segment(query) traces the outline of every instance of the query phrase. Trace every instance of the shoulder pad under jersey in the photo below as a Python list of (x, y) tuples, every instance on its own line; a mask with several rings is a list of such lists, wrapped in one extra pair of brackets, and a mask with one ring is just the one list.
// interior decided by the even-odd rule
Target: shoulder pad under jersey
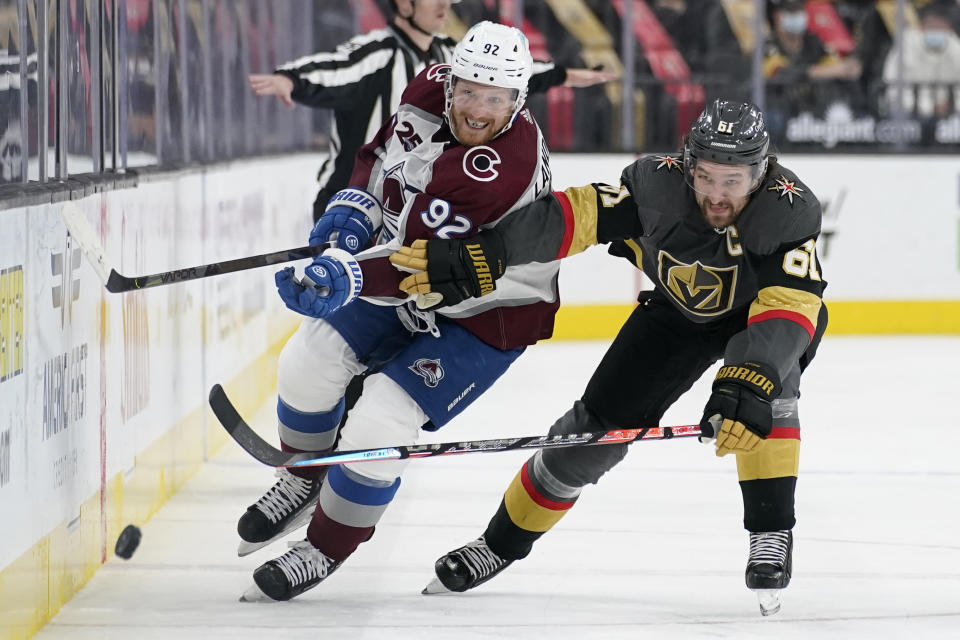
[(741, 235), (741, 241), (747, 250), (758, 255), (768, 255), (784, 245), (819, 235), (821, 224), (821, 206), (813, 191), (791, 171), (778, 163), (767, 175), (738, 220), (737, 225)]
[(445, 63), (432, 65), (426, 68), (411, 81), (403, 92), (401, 99), (401, 106), (409, 105), (435, 115), (442, 115), (445, 107), (445, 100), (444, 83), (446, 76), (450, 69), (450, 65)]
[(660, 195), (665, 194), (675, 197), (677, 186), (683, 183), (684, 179), (682, 157), (678, 154), (647, 154), (642, 156), (622, 171), (621, 180), (631, 193), (635, 201), (641, 204), (647, 205), (657, 199)]

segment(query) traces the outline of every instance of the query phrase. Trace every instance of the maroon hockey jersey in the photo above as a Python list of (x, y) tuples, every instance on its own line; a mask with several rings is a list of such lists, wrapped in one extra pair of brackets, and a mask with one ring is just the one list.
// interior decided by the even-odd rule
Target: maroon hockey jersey
[[(358, 154), (350, 185), (368, 190), (381, 201), (384, 218), (376, 246), (357, 255), (365, 274), (361, 297), (375, 304), (400, 305), (409, 300), (397, 286), (405, 275), (388, 262), (388, 255), (417, 239), (469, 237), (481, 229), (494, 227), (513, 212), (551, 190), (549, 155), (542, 134), (528, 109), (523, 107), (508, 130), (485, 145), (466, 147), (456, 142), (443, 115), (445, 106), (444, 83), (450, 65), (441, 64), (428, 67), (406, 88), (398, 112)], [(559, 261), (547, 264), (528, 264), (508, 268), (493, 293), (436, 311), (438, 315), (454, 320), (491, 346), (504, 350), (530, 344), (552, 335), (554, 314), (559, 306), (557, 280)]]

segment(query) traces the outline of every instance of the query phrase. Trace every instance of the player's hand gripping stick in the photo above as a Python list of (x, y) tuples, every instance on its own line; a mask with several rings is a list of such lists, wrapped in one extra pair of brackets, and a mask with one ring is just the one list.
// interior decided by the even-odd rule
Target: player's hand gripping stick
[(779, 377), (774, 367), (761, 363), (745, 362), (722, 366), (713, 383), (713, 391), (706, 405), (700, 426), (703, 433), (701, 442), (708, 442), (713, 439), (710, 434), (716, 439), (716, 456), (722, 456), (732, 452), (741, 453), (753, 451), (772, 432), (772, 400), (779, 396), (781, 388)]

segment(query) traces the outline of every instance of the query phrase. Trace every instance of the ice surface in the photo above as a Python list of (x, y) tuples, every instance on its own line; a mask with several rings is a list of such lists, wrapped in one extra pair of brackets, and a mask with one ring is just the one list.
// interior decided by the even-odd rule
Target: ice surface
[[(238, 603), (255, 566), (287, 550), (280, 542), (245, 558), (236, 558), (236, 519), (273, 480), (272, 470), (253, 461), (230, 442), (143, 528), (143, 542), (130, 562), (112, 558), (36, 637), (40, 640), (122, 638), (153, 639), (376, 638), (423, 640), (430, 638), (497, 639), (674, 638), (960, 638), (960, 338), (827, 338), (804, 378), (800, 408), (803, 424), (793, 581), (776, 616), (762, 618), (755, 595), (743, 583), (747, 543), (733, 458), (718, 459), (694, 439), (632, 444), (631, 454), (596, 486), (588, 487), (575, 509), (538, 543), (531, 555), (476, 591), (461, 595), (421, 596), (437, 557), (479, 535), (527, 453), (453, 455), (411, 462), (397, 497), (372, 538), (329, 581), (289, 603)], [(429, 440), (440, 441), (542, 433), (579, 396), (606, 343), (547, 343), (531, 348), (487, 395)], [(662, 424), (697, 422), (710, 385), (706, 376), (669, 411)], [(272, 405), (249, 418), (274, 440)]]

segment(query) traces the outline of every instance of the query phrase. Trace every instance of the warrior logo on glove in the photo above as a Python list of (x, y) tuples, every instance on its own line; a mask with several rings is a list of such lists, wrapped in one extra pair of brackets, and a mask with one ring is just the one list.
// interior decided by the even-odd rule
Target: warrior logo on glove
[(713, 383), (713, 391), (704, 410), (701, 426), (704, 435), (700, 440), (708, 442), (712, 433), (716, 440), (716, 455), (722, 456), (728, 453), (747, 453), (755, 450), (772, 431), (772, 414), (771, 401), (779, 396), (781, 387), (779, 377), (775, 369), (769, 365), (755, 362), (746, 362), (721, 367)]
[(767, 377), (757, 370), (747, 367), (761, 367), (756, 363), (744, 363), (744, 365), (731, 365), (722, 367), (718, 372), (715, 381), (728, 380), (734, 379), (743, 381), (754, 386), (754, 390), (771, 399), (771, 394), (776, 390), (777, 385)]
[(490, 272), (489, 266), (481, 244), (469, 242), (464, 246), (472, 262), (474, 271), (477, 277), (477, 283), (479, 290), (481, 296), (492, 292), (495, 288), (494, 280)]

